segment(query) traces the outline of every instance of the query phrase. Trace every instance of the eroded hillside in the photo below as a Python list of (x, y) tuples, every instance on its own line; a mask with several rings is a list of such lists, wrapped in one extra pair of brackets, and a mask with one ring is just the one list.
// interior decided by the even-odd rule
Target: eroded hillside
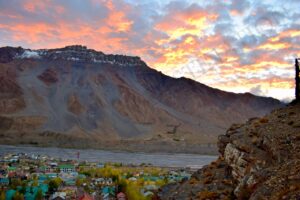
[(255, 96), (251, 94), (235, 94), (214, 89), (189, 79), (184, 78), (174, 79), (148, 67), (139, 57), (116, 55), (109, 55), (81, 46), (69, 46), (58, 49), (44, 49), (36, 50), (8, 47), (0, 48), (0, 114), (2, 118), (1, 127), (1, 143), (8, 144), (31, 144), (85, 148), (84, 147), (102, 148), (106, 147), (145, 150), (146, 145), (147, 149), (158, 150), (172, 150), (180, 152), (193, 149), (189, 152), (199, 152), (200, 145), (215, 144), (218, 135), (223, 133), (230, 124), (243, 121), (250, 117), (261, 116), (273, 109), (283, 105), (276, 99)]

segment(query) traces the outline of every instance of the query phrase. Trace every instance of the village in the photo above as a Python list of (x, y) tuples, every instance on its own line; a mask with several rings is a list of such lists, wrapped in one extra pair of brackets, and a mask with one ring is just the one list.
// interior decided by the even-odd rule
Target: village
[(47, 156), (21, 153), (16, 154), (8, 154), (0, 158), (0, 200), (40, 200), (44, 199), (57, 200), (79, 199), (82, 200), (115, 200), (138, 199), (140, 200), (155, 199), (155, 192), (162, 186), (169, 183), (179, 182), (185, 180), (190, 179), (192, 173), (187, 169), (175, 169), (155, 167), (148, 164), (134, 165), (125, 165), (121, 163), (112, 163), (90, 162), (75, 160), (58, 159)]

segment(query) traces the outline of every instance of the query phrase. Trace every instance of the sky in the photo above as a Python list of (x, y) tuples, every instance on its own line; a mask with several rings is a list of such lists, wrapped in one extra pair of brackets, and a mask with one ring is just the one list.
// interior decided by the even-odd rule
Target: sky
[(243, 92), (250, 92), (257, 95), (270, 96), (286, 101), (293, 99), (294, 95), (294, 57), (300, 57), (300, 0), (294, 0), (190, 0), (31, 0), (0, 0), (0, 46), (20, 46), (33, 49), (46, 48), (56, 48), (68, 45), (80, 44), (107, 53), (131, 55), (139, 56), (151, 67), (173, 77), (187, 77), (215, 88), (238, 93)]

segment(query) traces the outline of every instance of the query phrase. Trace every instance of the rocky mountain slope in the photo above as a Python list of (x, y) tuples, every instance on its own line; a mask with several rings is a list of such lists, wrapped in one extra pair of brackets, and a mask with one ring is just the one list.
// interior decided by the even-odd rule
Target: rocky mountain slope
[(216, 161), (205, 167), (193, 175), (191, 180), (179, 184), (169, 185), (162, 189), (160, 193), (161, 199), (230, 199), (273, 200), (278, 199), (298, 200), (300, 197), (300, 103), (287, 106), (287, 107), (275, 110), (270, 114), (262, 118), (253, 118), (249, 120), (244, 124), (234, 124), (227, 131), (225, 135), (219, 136), (218, 144), (220, 156)]
[(36, 50), (8, 47), (0, 48), (0, 131), (1, 143), (10, 144), (22, 143), (27, 144), (75, 147), (116, 148), (124, 148), (130, 150), (161, 150), (173, 149), (177, 151), (186, 151), (187, 148), (199, 153), (200, 144), (216, 143), (217, 135), (221, 134), (231, 124), (236, 121), (241, 122), (250, 117), (261, 116), (274, 108), (282, 106), (280, 101), (270, 98), (258, 97), (248, 93), (244, 94), (235, 94), (214, 89), (186, 78), (175, 79), (167, 76), (150, 68), (138, 57), (134, 57), (118, 55), (109, 55), (78, 45), (55, 49), (47, 49)]

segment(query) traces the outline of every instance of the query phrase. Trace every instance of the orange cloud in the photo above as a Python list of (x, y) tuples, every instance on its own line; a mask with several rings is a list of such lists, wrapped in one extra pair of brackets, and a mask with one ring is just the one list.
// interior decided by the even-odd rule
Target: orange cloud
[(117, 10), (115, 5), (114, 5), (113, 1), (110, 0), (106, 2), (106, 5), (109, 10), (109, 13), (107, 18), (105, 21), (106, 23), (112, 30), (120, 32), (128, 32), (133, 24), (133, 21), (128, 19), (126, 15), (126, 13), (129, 13), (130, 9), (130, 7), (129, 6), (125, 6), (122, 10)]
[(285, 49), (291, 47), (292, 45), (288, 43), (272, 42), (271, 43), (267, 43), (263, 44), (257, 48), (260, 49), (274, 50)]
[(264, 43), (257, 47), (259, 48), (257, 49), (274, 50), (278, 50), (291, 48), (294, 44), (284, 41), (284, 39), (289, 38), (295, 38), (300, 36), (300, 30), (289, 29), (281, 32), (275, 36), (273, 37), (268, 38), (268, 40)]
[[(166, 48), (163, 48), (161, 52), (162, 56), (153, 63), (159, 70), (161, 70), (179, 67), (188, 63), (191, 58), (198, 58), (206, 62), (213, 62), (214, 60), (213, 55), (220, 57), (225, 62), (227, 61), (227, 65), (234, 64), (239, 60), (238, 56), (232, 51), (230, 51), (231, 47), (224, 37), (220, 35), (216, 35), (206, 36), (200, 38), (192, 35), (187, 35), (189, 36), (183, 37), (181, 41), (175, 44), (169, 43), (170, 47)], [(165, 44), (161, 44), (157, 43), (162, 46)], [(225, 63), (222, 65), (225, 66)]]
[(213, 14), (203, 11), (193, 11), (191, 12), (188, 11), (184, 12), (172, 13), (165, 17), (165, 19), (156, 25), (155, 28), (157, 30), (162, 31), (169, 35), (169, 41), (189, 34), (190, 35), (201, 36), (205, 30), (209, 27), (210, 23), (216, 20), (218, 16), (217, 14)]
[(289, 37), (287, 38), (295, 37), (299, 37), (300, 35), (300, 30), (294, 29), (288, 29), (290, 30), (286, 30), (281, 32), (275, 37), (270, 38), (270, 40), (277, 41), (283, 38)]

